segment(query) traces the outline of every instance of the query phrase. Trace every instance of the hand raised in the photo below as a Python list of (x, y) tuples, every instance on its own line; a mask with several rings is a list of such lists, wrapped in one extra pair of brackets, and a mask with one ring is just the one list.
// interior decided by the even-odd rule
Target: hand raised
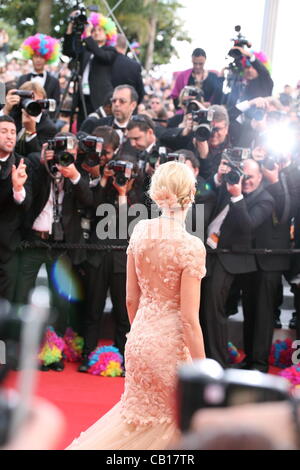
[(13, 189), (18, 192), (22, 190), (26, 181), (28, 177), (27, 173), (26, 172), (26, 163), (25, 165), (24, 160), (22, 157), (17, 168), (14, 164), (12, 167), (12, 179)]

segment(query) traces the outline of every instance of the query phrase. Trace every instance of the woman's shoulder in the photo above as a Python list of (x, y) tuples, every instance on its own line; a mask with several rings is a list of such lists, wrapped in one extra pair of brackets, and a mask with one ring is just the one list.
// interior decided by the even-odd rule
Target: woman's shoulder
[(206, 252), (206, 250), (204, 244), (200, 238), (190, 234), (191, 233), (186, 232), (186, 240), (188, 243), (188, 248), (189, 246), (191, 250), (199, 250), (205, 252)]

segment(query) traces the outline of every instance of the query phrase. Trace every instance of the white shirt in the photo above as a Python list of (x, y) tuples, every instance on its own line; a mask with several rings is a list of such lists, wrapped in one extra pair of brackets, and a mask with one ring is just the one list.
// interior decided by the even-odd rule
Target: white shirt
[[(32, 76), (31, 79), (32, 82), (35, 82), (39, 84), (44, 88), (44, 87), (46, 80), (47, 73), (45, 70), (43, 73), (43, 77), (37, 76)], [(32, 73), (38, 73), (34, 71), (33, 71)]]
[[(51, 184), (50, 192), (48, 200), (44, 207), (42, 211), (35, 220), (31, 229), (42, 232), (47, 231), (50, 235), (52, 232), (53, 217), (54, 195), (54, 191), (53, 184)], [(58, 201), (60, 208), (62, 204), (64, 195), (63, 184), (64, 180), (62, 180), (62, 183), (59, 189)], [(80, 174), (79, 177), (75, 179), (69, 179), (74, 185), (78, 184), (80, 178)]]

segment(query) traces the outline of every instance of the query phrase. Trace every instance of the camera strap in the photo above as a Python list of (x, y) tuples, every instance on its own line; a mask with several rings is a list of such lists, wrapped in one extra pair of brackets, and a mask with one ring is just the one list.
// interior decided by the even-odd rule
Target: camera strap
[(60, 197), (61, 190), (63, 185), (64, 178), (55, 178), (53, 181), (53, 221), (56, 222), (60, 222), (61, 218), (62, 208), (62, 201)]

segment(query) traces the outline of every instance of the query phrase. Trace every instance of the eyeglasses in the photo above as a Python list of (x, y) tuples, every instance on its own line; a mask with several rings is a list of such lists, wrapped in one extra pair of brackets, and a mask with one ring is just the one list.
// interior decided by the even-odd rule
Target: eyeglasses
[(123, 98), (111, 98), (111, 103), (114, 104), (118, 102), (118, 100), (121, 104), (125, 104), (129, 102), (129, 101)]
[(218, 133), (222, 131), (227, 127), (225, 126), (221, 127), (213, 127), (213, 132), (217, 132)]

